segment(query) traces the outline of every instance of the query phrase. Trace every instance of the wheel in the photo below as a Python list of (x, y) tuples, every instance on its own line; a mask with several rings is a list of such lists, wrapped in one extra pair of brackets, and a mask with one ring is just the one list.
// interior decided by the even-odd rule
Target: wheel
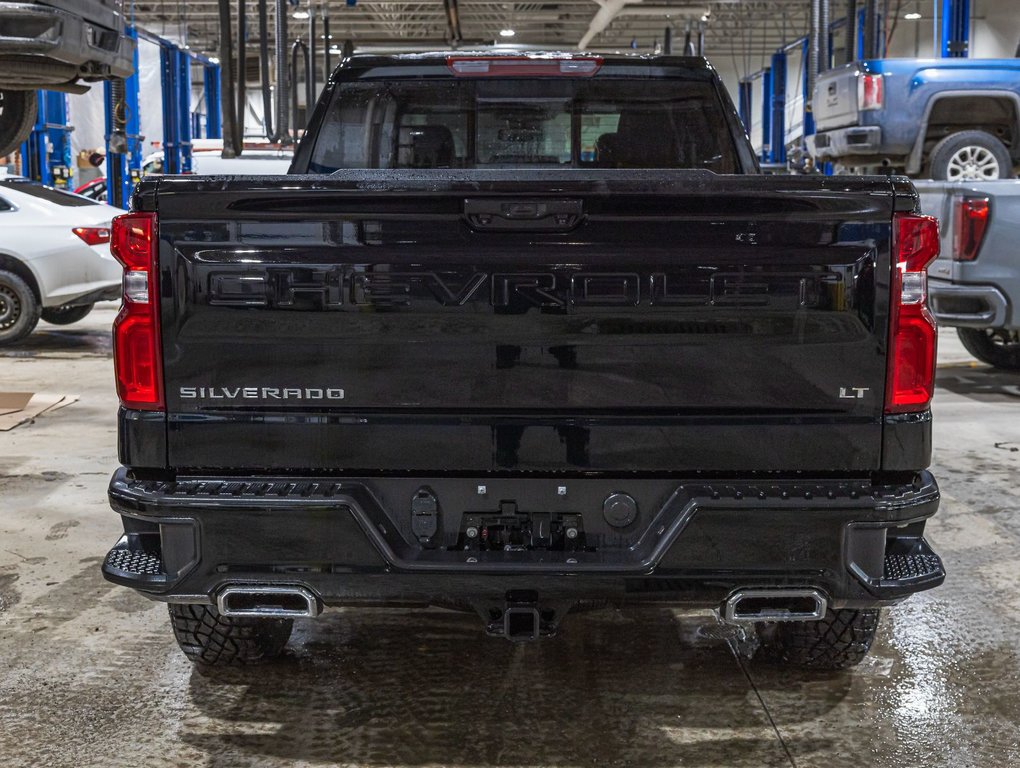
[(88, 305), (54, 307), (41, 309), (41, 318), (48, 323), (56, 325), (69, 325), (77, 322), (84, 318), (92, 311), (94, 304), (86, 304)]
[(773, 659), (786, 664), (817, 669), (834, 670), (846, 669), (855, 666), (863, 660), (871, 648), (877, 629), (879, 618), (879, 609), (841, 609), (827, 611), (825, 617), (818, 621), (796, 622), (779, 622), (757, 625), (761, 648), (759, 652), (763, 658)]
[(1011, 178), (1013, 166), (1007, 148), (999, 139), (983, 131), (973, 130), (951, 134), (940, 141), (932, 150), (930, 157), (930, 167), (932, 179), (958, 181), (978, 181)]
[(32, 90), (24, 91), (0, 90), (0, 158), (8, 155), (15, 151), (21, 143), (27, 139), (36, 122), (37, 108), (37, 100), (36, 91)]
[(957, 333), (964, 347), (976, 358), (995, 367), (1013, 371), (1020, 370), (1020, 331), (1014, 330), (990, 329), (958, 328)]
[(223, 616), (211, 605), (169, 604), (169, 614), (175, 637), (182, 651), (193, 663), (204, 666), (220, 666), (256, 664), (278, 657), (283, 651), (292, 631), (293, 620)]
[(29, 285), (19, 276), (11, 272), (0, 270), (0, 345), (12, 344), (22, 339), (31, 333), (37, 325), (40, 315), (39, 303)]

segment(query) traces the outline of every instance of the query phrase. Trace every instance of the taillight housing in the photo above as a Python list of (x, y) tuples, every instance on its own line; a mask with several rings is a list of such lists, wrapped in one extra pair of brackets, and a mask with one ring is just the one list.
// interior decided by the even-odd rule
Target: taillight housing
[(964, 197), (956, 201), (954, 213), (954, 243), (952, 258), (957, 261), (972, 261), (977, 258), (990, 217), (990, 200), (986, 197)]
[(72, 229), (73, 233), (89, 246), (94, 246), (111, 242), (111, 230), (109, 226), (100, 226), (98, 227), (76, 227)]
[(883, 76), (879, 74), (862, 74), (858, 75), (858, 109), (861, 111), (881, 109), (884, 103), (884, 83)]
[(113, 218), (111, 238), (111, 253), (124, 268), (122, 307), (114, 322), (113, 346), (117, 388), (121, 404), (130, 409), (156, 411), (164, 409), (159, 322), (157, 251), (157, 219), (155, 213), (129, 213)]
[(921, 412), (928, 408), (934, 390), (937, 332), (936, 323), (927, 306), (927, 266), (938, 256), (940, 244), (937, 219), (913, 214), (895, 214), (893, 231), (893, 249), (894, 263), (891, 272), (890, 323), (885, 413), (900, 413)]

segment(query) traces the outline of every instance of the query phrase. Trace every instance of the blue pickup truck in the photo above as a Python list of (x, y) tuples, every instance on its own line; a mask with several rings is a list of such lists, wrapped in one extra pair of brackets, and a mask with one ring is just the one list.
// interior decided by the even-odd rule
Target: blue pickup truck
[(954, 181), (980, 181), (1012, 177), (1020, 158), (1020, 59), (882, 59), (857, 61), (819, 75), (811, 104), (817, 132), (808, 146), (817, 161), (831, 161), (850, 170), (873, 172), (883, 168), (913, 176)]

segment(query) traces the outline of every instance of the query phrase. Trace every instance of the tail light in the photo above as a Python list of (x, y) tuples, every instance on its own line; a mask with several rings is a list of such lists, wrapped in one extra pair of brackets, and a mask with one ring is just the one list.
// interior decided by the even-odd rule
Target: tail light
[(990, 202), (988, 198), (963, 198), (956, 201), (955, 207), (953, 260), (960, 261), (972, 261), (977, 258), (990, 216)]
[(111, 253), (124, 268), (122, 307), (114, 323), (114, 359), (118, 394), (123, 407), (141, 410), (160, 410), (164, 409), (159, 324), (156, 213), (129, 213), (114, 218), (112, 228)]
[(860, 111), (880, 109), (883, 107), (884, 99), (884, 87), (883, 76), (878, 74), (861, 74), (858, 78), (858, 108)]
[(898, 213), (894, 219), (893, 250), (896, 260), (891, 280), (889, 348), (885, 413), (921, 412), (928, 407), (933, 393), (936, 357), (936, 324), (927, 306), (927, 266), (937, 257), (939, 250), (938, 221), (932, 217)]
[(111, 231), (109, 227), (77, 227), (72, 229), (72, 232), (88, 245), (94, 246), (111, 242)]
[(447, 57), (447, 66), (455, 76), (500, 76), (507, 77), (562, 76), (592, 76), (602, 67), (602, 58), (552, 58), (500, 56), (492, 57), (452, 57)]

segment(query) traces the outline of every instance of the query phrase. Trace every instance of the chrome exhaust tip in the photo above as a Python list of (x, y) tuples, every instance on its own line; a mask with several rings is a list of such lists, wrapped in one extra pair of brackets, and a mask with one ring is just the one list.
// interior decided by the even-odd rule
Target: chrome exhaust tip
[(235, 617), (284, 618), (309, 618), (317, 616), (321, 611), (320, 601), (309, 589), (300, 586), (280, 585), (232, 585), (225, 588), (217, 595), (216, 606), (221, 615)]
[(826, 597), (818, 589), (744, 589), (734, 592), (724, 603), (721, 612), (724, 620), (730, 622), (792, 621), (819, 621), (825, 616), (827, 605)]

